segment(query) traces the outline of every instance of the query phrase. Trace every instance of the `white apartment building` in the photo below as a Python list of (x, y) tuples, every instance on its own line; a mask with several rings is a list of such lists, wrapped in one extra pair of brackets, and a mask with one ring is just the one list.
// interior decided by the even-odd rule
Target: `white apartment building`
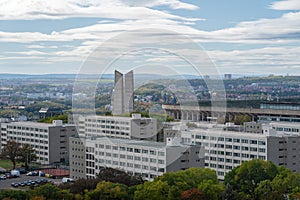
[(139, 114), (133, 114), (132, 117), (107, 116), (80, 116), (78, 122), (78, 131), (80, 137), (94, 137), (105, 136), (109, 137), (129, 139), (148, 140), (152, 140), (157, 141), (157, 122), (155, 118), (144, 118)]
[(300, 172), (300, 135), (290, 135), (284, 134), (273, 129), (265, 129), (263, 133), (251, 133), (231, 131), (226, 131), (217, 128), (203, 129), (194, 128), (194, 129), (185, 130), (181, 131), (181, 135), (182, 143), (189, 144), (196, 144), (204, 146), (205, 150), (205, 167), (216, 170), (219, 179), (223, 180), (226, 173), (243, 162), (248, 160), (255, 159), (269, 160), (278, 165), (282, 165), (289, 168), (293, 171)]
[(263, 133), (264, 132), (268, 132), (270, 130), (275, 130), (277, 134), (278, 133), (288, 135), (300, 135), (300, 123), (296, 123), (282, 122), (272, 122), (270, 123), (266, 123), (262, 124)]
[(60, 162), (67, 163), (69, 158), (68, 151), (69, 148), (68, 143), (69, 137), (74, 137), (78, 136), (75, 125), (63, 125), (61, 120), (54, 120), (52, 124), (32, 122), (20, 122), (0, 123), (1, 131), (0, 136), (2, 149), (8, 140), (14, 140), (21, 144), (30, 144), (35, 150), (37, 158), (36, 162), (43, 164), (51, 164), (56, 162)]
[(75, 179), (82, 178), (95, 178), (102, 168), (108, 167), (123, 170), (134, 175), (142, 176), (146, 180), (152, 180), (157, 176), (159, 176), (166, 172), (182, 170), (193, 167), (204, 167), (204, 152), (199, 145), (182, 145), (179, 138), (169, 138), (166, 144), (158, 142), (113, 138), (102, 137), (89, 139), (79, 138), (70, 138), (70, 177)]

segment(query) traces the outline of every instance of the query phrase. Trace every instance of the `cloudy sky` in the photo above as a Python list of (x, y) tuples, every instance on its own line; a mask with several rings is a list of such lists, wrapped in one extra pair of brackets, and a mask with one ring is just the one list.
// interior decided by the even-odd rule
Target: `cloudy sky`
[[(77, 73), (96, 49), (109, 40), (112, 45), (114, 38), (133, 30), (166, 30), (161, 33), (172, 32), (188, 38), (199, 46), (210, 58), (220, 73), (246, 74), (250, 75), (263, 74), (300, 74), (300, 0), (221, 0), (94, 0), (0, 0), (0, 73), (20, 73), (33, 74), (56, 73)], [(147, 58), (144, 63), (158, 64), (166, 60), (173, 65), (177, 60), (171, 57), (152, 54), (152, 58)], [(197, 57), (199, 52), (186, 46), (180, 49), (183, 55), (190, 53)], [(161, 41), (165, 42), (174, 38), (169, 34), (161, 34)], [(150, 32), (142, 31), (146, 41), (152, 42)], [(132, 37), (122, 42), (129, 46), (137, 41)], [(181, 69), (187, 74), (190, 70), (184, 71), (185, 65), (180, 63)], [(127, 61), (129, 66), (135, 63)], [(105, 53), (110, 54), (110, 48)], [(144, 38), (139, 36), (140, 41)]]

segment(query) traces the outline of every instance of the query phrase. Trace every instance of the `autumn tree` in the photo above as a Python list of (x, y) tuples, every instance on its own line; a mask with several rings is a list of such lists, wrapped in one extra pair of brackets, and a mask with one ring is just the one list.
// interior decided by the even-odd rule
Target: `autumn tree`
[(87, 193), (86, 196), (89, 198), (86, 198), (91, 200), (106, 199), (113, 199), (117, 200), (126, 199), (128, 194), (127, 193), (127, 186), (123, 184), (109, 182), (107, 181), (103, 181), (98, 183), (95, 189)]
[(15, 141), (14, 140), (10, 140), (6, 142), (8, 143), (6, 145), (5, 143), (3, 150), (2, 148), (1, 156), (2, 158), (6, 158), (10, 160), (13, 164), (13, 169), (17, 168), (16, 167), (16, 164), (17, 160), (20, 155), (20, 148), (19, 144)]
[(203, 192), (202, 193), (199, 189), (195, 188), (194, 188), (181, 192), (181, 199), (184, 200), (206, 200), (206, 198)]

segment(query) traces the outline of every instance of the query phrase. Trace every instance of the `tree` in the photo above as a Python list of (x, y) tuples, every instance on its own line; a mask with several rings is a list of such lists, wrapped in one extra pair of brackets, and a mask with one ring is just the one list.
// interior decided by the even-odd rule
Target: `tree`
[(181, 199), (184, 200), (205, 200), (206, 198), (203, 192), (202, 193), (199, 189), (195, 188), (193, 188), (182, 192), (181, 195)]
[(31, 145), (27, 144), (24, 144), (20, 149), (20, 159), (18, 159), (22, 162), (24, 162), (25, 168), (25, 170), (29, 170), (28, 164), (29, 165), (33, 160), (34, 162), (37, 158), (37, 157), (35, 153), (35, 150), (33, 149)]
[(93, 190), (89, 192), (88, 192), (86, 196), (88, 196), (90, 200), (94, 200), (103, 199), (103, 200), (107, 199), (113, 199), (117, 200), (126, 199), (128, 194), (127, 193), (127, 186), (123, 184), (115, 183), (105, 181), (101, 181), (103, 182), (98, 183), (96, 188)]
[(59, 189), (58, 187), (52, 184), (49, 183), (38, 187), (37, 187), (29, 193), (33, 196), (43, 197), (47, 199), (47, 200), (51, 200), (62, 199), (69, 200), (73, 199), (73, 195), (68, 192), (69, 191)]
[(206, 198), (210, 200), (216, 200), (220, 199), (221, 194), (223, 193), (224, 189), (223, 185), (218, 183), (215, 183), (211, 180), (204, 180), (200, 185), (199, 183), (198, 189), (203, 192)]
[(76, 194), (84, 194), (85, 190), (90, 190), (95, 189), (99, 181), (99, 179), (79, 179), (72, 183), (73, 184), (68, 183), (60, 184), (59, 187), (61, 189), (69, 190), (71, 193)]
[(133, 176), (121, 170), (110, 168), (105, 168), (101, 170), (97, 176), (98, 176), (99, 181), (108, 181), (114, 183), (120, 183), (129, 186), (137, 185), (143, 183), (143, 179), (142, 178), (137, 176)]
[(28, 196), (25, 191), (19, 190), (12, 190), (6, 189), (4, 190), (0, 190), (0, 199), (3, 200), (5, 199), (10, 200), (10, 199), (19, 200), (28, 199)]
[(239, 166), (235, 168), (225, 175), (224, 183), (226, 186), (230, 186), (233, 190), (236, 190), (243, 193), (252, 195), (255, 189), (261, 181), (266, 180), (273, 180), (274, 177), (278, 174), (278, 170), (276, 166), (270, 161), (265, 161), (257, 159), (255, 159), (248, 161), (244, 162)]
[(146, 183), (137, 186), (137, 189), (134, 194), (134, 199), (137, 200), (145, 200), (143, 199), (152, 200), (163, 200), (167, 199), (169, 191), (169, 187), (167, 183), (167, 182), (159, 180), (158, 181), (148, 182), (144, 182)]
[(2, 158), (8, 158), (13, 164), (13, 169), (17, 168), (16, 167), (16, 163), (18, 158), (19, 155), (20, 157), (20, 149), (19, 145), (16, 141), (12, 140), (9, 140), (2, 150), (1, 155)]

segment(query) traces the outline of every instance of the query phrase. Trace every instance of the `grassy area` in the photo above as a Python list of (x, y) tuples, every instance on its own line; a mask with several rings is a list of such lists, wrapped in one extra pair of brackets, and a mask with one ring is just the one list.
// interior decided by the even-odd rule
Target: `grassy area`
[(0, 159), (0, 167), (7, 169), (12, 169), (13, 165), (12, 162), (6, 159)]
[[(0, 159), (0, 167), (4, 168), (8, 170), (11, 170), (13, 167), (13, 165), (11, 161), (7, 159)], [(23, 164), (21, 163), (17, 163), (17, 167), (16, 165), (17, 168), (21, 166)]]

